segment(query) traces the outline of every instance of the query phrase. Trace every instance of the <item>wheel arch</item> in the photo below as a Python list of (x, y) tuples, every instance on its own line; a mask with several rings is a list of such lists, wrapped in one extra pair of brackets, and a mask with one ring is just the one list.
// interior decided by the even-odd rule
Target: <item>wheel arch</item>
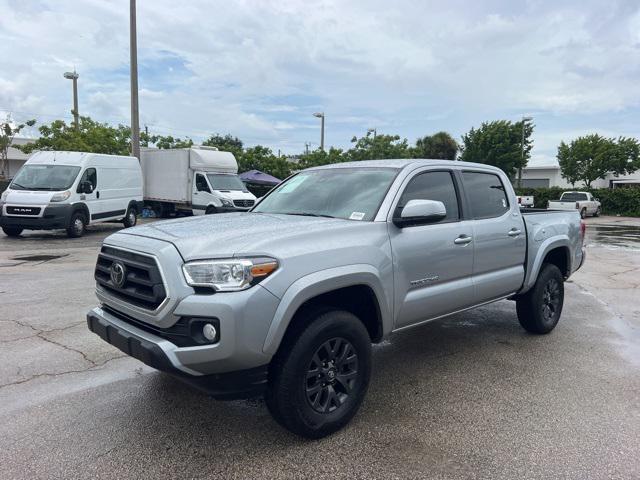
[(558, 266), (564, 278), (568, 277), (572, 270), (572, 263), (571, 256), (570, 241), (567, 236), (562, 236), (549, 239), (542, 243), (539, 248), (536, 257), (533, 261), (529, 272), (528, 272), (524, 287), (518, 294), (524, 293), (531, 289), (535, 283), (542, 267), (546, 263), (551, 263)]
[(392, 323), (391, 314), (382, 284), (375, 268), (370, 265), (355, 265), (320, 271), (302, 278), (292, 284), (283, 296), (275, 314), (264, 343), (263, 352), (274, 356), (286, 334), (306, 318), (305, 313), (317, 309), (328, 307), (343, 309), (352, 313), (362, 321), (374, 343), (381, 341), (391, 329)]
[(91, 221), (91, 216), (90, 211), (87, 205), (82, 202), (72, 204), (67, 222), (69, 224), (73, 215), (78, 212), (82, 212), (84, 214), (87, 226)]

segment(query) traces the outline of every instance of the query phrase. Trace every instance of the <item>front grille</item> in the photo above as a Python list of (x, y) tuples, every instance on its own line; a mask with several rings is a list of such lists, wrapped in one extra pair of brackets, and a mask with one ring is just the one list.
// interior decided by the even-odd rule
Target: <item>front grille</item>
[(36, 216), (40, 214), (41, 208), (39, 207), (14, 206), (13, 206), (7, 206), (6, 209), (7, 214), (13, 215)]
[(235, 207), (246, 208), (253, 206), (255, 202), (254, 200), (234, 200), (233, 202)]
[[(160, 306), (166, 297), (166, 292), (160, 271), (155, 258), (107, 246), (103, 246), (97, 260), (95, 271), (95, 278), (98, 284), (114, 297), (136, 306), (153, 311)], [(112, 272), (112, 267), (117, 262), (124, 267), (123, 279), (119, 284), (114, 282)]]

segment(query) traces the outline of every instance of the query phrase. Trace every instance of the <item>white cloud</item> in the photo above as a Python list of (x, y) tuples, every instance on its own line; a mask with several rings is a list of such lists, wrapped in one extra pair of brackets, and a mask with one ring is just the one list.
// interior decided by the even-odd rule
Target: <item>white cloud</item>
[[(356, 1), (324, 0), (313, 4), (295, 1), (215, 1), (195, 0), (178, 4), (167, 0), (138, 3), (138, 26), (141, 121), (162, 132), (199, 137), (215, 132), (231, 132), (250, 144), (261, 143), (294, 150), (317, 136), (318, 122), (309, 114), (320, 109), (327, 114), (327, 143), (347, 147), (350, 137), (374, 127), (410, 138), (445, 129), (458, 136), (481, 121), (502, 118), (517, 120), (523, 112), (533, 112), (537, 123), (535, 154), (538, 158), (553, 158), (559, 134), (597, 129), (623, 133), (633, 132), (640, 100), (640, 5), (635, 1), (602, 2), (575, 0), (558, 4), (533, 0), (523, 3), (499, 0), (489, 2), (400, 0), (392, 5), (382, 0)], [(128, 122), (128, 2), (53, 0), (18, 2), (0, 0), (0, 52), (4, 61), (0, 73), (0, 109), (69, 118), (71, 86), (61, 73), (75, 67), (80, 74), (80, 111), (102, 121)]]

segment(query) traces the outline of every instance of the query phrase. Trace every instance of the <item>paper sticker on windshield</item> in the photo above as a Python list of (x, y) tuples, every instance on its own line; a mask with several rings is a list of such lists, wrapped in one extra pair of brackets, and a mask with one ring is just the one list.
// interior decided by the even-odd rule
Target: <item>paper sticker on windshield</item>
[(279, 193), (289, 193), (294, 191), (302, 183), (308, 178), (308, 175), (297, 175), (287, 182), (280, 188)]
[(354, 220), (361, 220), (365, 217), (365, 213), (361, 212), (354, 212), (350, 215), (349, 219)]

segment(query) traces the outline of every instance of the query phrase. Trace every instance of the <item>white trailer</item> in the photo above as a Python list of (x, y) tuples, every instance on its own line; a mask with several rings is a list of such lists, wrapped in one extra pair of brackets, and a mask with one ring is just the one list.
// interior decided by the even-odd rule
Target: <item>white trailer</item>
[(160, 216), (165, 217), (178, 210), (191, 212), (195, 215), (247, 210), (255, 204), (256, 197), (247, 190), (244, 184), (237, 175), (238, 168), (236, 160), (232, 153), (219, 151), (214, 147), (199, 146), (185, 149), (146, 149), (141, 152), (141, 163), (144, 181), (144, 199)]

